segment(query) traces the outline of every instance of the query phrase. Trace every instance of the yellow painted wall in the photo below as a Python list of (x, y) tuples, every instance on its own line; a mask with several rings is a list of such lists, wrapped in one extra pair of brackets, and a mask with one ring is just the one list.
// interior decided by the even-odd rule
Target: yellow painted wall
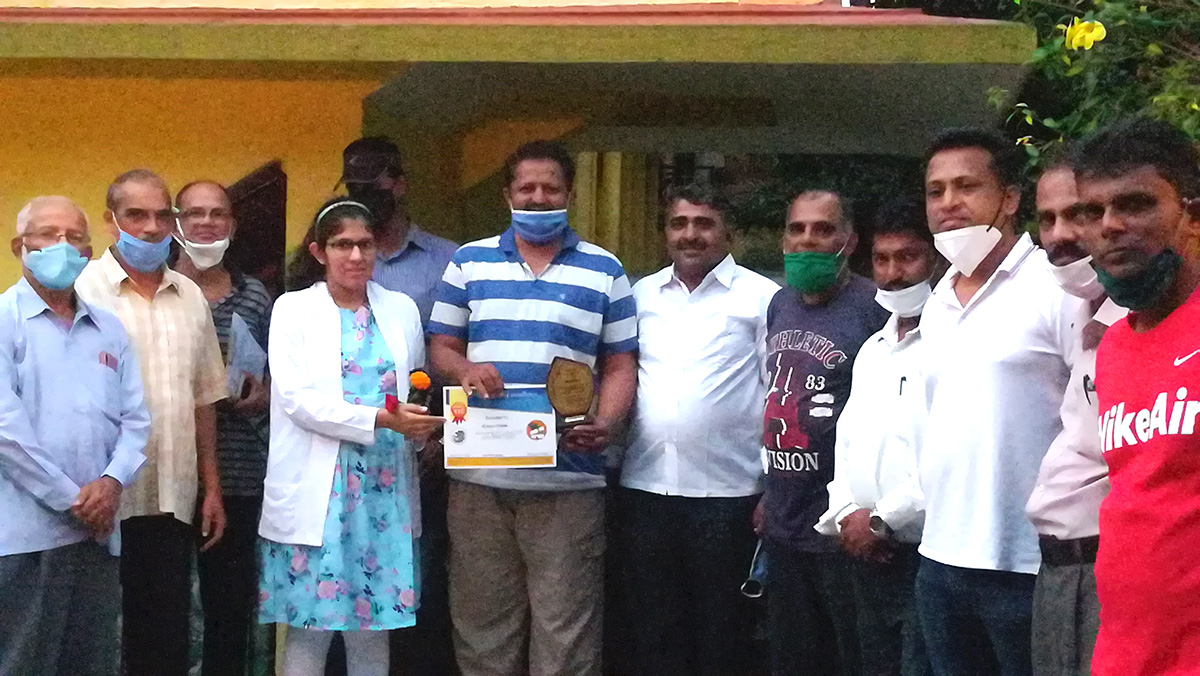
[[(181, 72), (173, 77), (39, 76), (0, 77), (0, 225), (11, 234), (17, 211), (28, 198), (41, 194), (64, 194), (79, 202), (91, 217), (97, 253), (112, 242), (102, 228), (105, 189), (113, 177), (132, 167), (148, 167), (160, 173), (174, 190), (197, 177), (231, 182), (271, 160), (281, 159), (289, 181), (288, 209), (289, 243), (299, 242), (316, 207), (329, 196), (339, 176), (342, 148), (361, 133), (363, 97), (380, 86), (376, 79), (270, 81), (232, 77), (192, 78)], [(0, 252), (0, 289), (17, 280), (21, 265), (5, 249)]]

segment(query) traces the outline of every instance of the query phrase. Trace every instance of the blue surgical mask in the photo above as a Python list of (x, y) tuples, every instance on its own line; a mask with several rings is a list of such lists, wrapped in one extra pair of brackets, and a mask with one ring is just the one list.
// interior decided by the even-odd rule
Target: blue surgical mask
[(515, 232), (525, 241), (536, 245), (547, 244), (561, 237), (568, 227), (567, 210), (563, 209), (550, 211), (532, 211), (512, 209), (511, 225)]
[(40, 284), (48, 289), (61, 290), (71, 287), (89, 261), (77, 249), (67, 242), (61, 242), (32, 252), (22, 247), (22, 261)]
[(143, 241), (125, 232), (117, 222), (119, 238), (115, 246), (125, 261), (136, 270), (145, 273), (154, 272), (163, 266), (170, 253), (171, 237), (164, 237), (162, 241), (155, 243)]

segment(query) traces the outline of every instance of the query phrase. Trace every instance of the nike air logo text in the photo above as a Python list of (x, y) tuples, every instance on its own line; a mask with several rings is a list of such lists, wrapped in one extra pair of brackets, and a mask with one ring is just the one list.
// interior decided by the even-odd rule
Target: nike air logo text
[(1174, 366), (1179, 366), (1187, 361), (1195, 355), (1200, 354), (1200, 350), (1197, 350), (1186, 356), (1182, 357), (1177, 357), (1174, 361)]

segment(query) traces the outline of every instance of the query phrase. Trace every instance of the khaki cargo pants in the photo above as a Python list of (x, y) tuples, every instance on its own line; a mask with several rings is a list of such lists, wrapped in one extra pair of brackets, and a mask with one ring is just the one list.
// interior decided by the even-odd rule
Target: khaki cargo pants
[(450, 539), (450, 599), (457, 661), (464, 676), (599, 676), (600, 672), (603, 605), (604, 498), (603, 489), (554, 492), (497, 489), (453, 480), (450, 486), (448, 516)]

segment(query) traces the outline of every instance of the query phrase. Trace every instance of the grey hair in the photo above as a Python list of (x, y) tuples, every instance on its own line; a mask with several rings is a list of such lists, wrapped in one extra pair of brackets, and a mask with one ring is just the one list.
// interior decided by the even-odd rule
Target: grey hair
[(831, 198), (837, 203), (839, 211), (839, 220), (837, 224), (839, 229), (852, 234), (856, 231), (854, 223), (855, 218), (853, 201), (847, 197), (834, 190), (821, 188), (822, 189), (809, 189), (800, 193), (792, 200), (790, 204), (803, 200), (813, 200), (823, 198)]
[(16, 234), (21, 237), (25, 234), (36, 212), (44, 207), (56, 204), (68, 206), (76, 211), (86, 229), (90, 229), (90, 222), (85, 211), (72, 200), (64, 196), (52, 195), (34, 197), (27, 202), (18, 213), (16, 223)]

